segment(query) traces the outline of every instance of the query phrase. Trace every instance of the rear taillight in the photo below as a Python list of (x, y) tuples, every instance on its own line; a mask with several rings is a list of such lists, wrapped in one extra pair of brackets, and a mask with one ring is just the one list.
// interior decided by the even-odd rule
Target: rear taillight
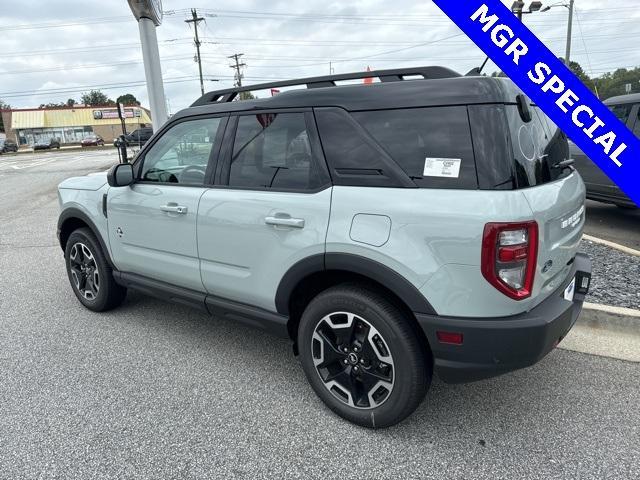
[(521, 300), (529, 297), (532, 291), (537, 259), (538, 237), (538, 224), (534, 221), (519, 223), (489, 223), (485, 225), (483, 237), (481, 265), (482, 273), (486, 280), (504, 294), (516, 300)]

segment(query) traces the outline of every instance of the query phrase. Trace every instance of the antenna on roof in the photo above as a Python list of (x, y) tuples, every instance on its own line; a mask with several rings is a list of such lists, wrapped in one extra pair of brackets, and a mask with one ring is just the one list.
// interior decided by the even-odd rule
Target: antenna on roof
[(473, 69), (468, 72), (465, 76), (480, 76), (482, 71), (488, 62), (489, 58), (488, 55), (480, 67), (473, 68)]

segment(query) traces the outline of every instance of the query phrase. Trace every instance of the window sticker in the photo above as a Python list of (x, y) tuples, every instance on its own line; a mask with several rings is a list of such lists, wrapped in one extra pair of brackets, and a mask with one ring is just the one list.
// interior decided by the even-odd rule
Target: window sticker
[(459, 177), (461, 163), (461, 159), (445, 158), (434, 158), (426, 157), (425, 162), (423, 176), (428, 177), (434, 177), (457, 178)]

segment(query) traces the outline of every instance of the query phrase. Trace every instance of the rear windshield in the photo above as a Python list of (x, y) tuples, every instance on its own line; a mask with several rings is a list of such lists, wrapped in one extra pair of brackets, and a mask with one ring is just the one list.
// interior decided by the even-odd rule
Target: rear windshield
[(351, 114), (386, 151), (404, 171), (419, 187), (429, 188), (478, 189), (472, 141), (467, 110), (464, 106), (421, 108), (355, 112)]
[(569, 159), (570, 155), (566, 135), (537, 107), (532, 105), (532, 120), (526, 123), (521, 120), (517, 105), (504, 105), (508, 124), (510, 129), (515, 171), (515, 183), (518, 188), (532, 187), (548, 183), (569, 175), (572, 170), (559, 168), (558, 163)]

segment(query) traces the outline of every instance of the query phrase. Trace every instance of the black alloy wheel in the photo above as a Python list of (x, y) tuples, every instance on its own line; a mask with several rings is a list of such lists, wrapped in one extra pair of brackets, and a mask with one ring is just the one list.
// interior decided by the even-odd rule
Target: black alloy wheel
[(92, 301), (96, 299), (98, 295), (100, 287), (100, 271), (97, 265), (94, 257), (90, 249), (83, 243), (77, 242), (72, 245), (69, 256), (71, 275), (74, 287), (86, 300)]
[(75, 295), (84, 306), (93, 311), (106, 311), (120, 305), (126, 296), (126, 289), (115, 282), (110, 265), (107, 261), (98, 241), (91, 230), (87, 228), (80, 228), (71, 233), (65, 246), (65, 261), (69, 280)]
[(432, 374), (432, 357), (425, 339), (419, 332), (417, 322), (375, 288), (362, 285), (345, 283), (327, 289), (310, 301), (301, 317), (297, 338), (299, 357), (307, 378), (315, 392), (331, 410), (353, 423), (372, 428), (388, 427), (401, 421), (415, 410), (428, 390)]
[(394, 375), (394, 364), (392, 355), (381, 334), (367, 321), (354, 313), (344, 312), (333, 312), (320, 319), (313, 334), (311, 349), (315, 368), (326, 388), (339, 400), (354, 408), (367, 409), (381, 405), (389, 396), (393, 389)]

